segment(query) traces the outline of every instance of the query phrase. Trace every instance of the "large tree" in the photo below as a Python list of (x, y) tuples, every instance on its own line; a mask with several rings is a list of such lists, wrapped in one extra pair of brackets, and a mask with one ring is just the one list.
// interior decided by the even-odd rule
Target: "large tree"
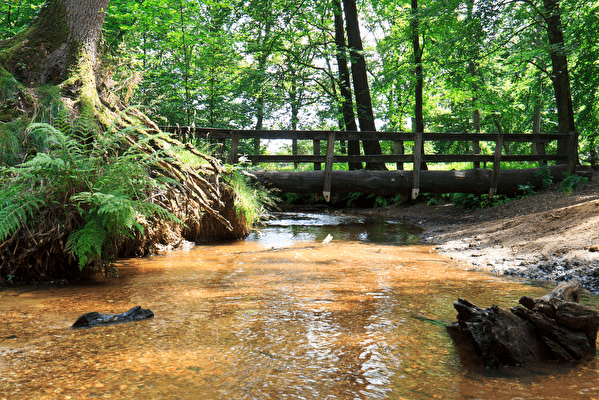
[[(149, 119), (135, 109), (125, 109), (111, 89), (112, 82), (99, 66), (98, 45), (109, 0), (48, 0), (28, 27), (15, 36), (0, 43), (0, 166), (0, 266), (0, 283), (5, 276), (24, 280), (72, 277), (83, 271), (90, 272), (103, 266), (110, 270), (110, 261), (118, 256), (147, 253), (158, 243), (178, 245), (183, 238), (193, 241), (222, 233), (223, 237), (237, 238), (247, 233), (247, 223), (234, 208), (234, 194), (231, 186), (221, 181), (219, 175), (223, 170), (215, 160), (165, 135), (154, 135), (141, 125), (159, 129)], [(174, 148), (186, 150), (209, 163), (193, 168), (180, 160)], [(20, 148), (11, 145), (15, 142), (30, 143)], [(51, 109), (49, 115), (39, 115), (42, 109)], [(6, 162), (8, 153), (17, 155)], [(8, 129), (16, 121), (23, 122)]]
[(102, 113), (98, 112), (101, 106), (97, 93), (96, 79), (98, 56), (98, 45), (109, 0), (48, 0), (30, 26), (12, 38), (0, 43), (0, 65), (17, 79), (23, 86), (32, 87), (46, 84), (61, 85), (64, 94), (74, 100), (73, 106), (80, 112), (87, 108), (102, 119)]

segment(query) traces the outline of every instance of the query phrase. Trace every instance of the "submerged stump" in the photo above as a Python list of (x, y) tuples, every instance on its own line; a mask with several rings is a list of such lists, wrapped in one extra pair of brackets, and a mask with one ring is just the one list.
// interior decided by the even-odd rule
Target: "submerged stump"
[(136, 306), (121, 314), (109, 314), (94, 312), (87, 313), (80, 316), (72, 326), (72, 328), (89, 328), (94, 326), (136, 321), (154, 317), (154, 313), (150, 309), (145, 309), (140, 306)]
[(551, 292), (539, 298), (523, 297), (519, 300), (520, 305), (514, 306), (508, 311), (495, 305), (484, 309), (461, 297), (453, 304), (458, 313), (457, 320), (447, 328), (454, 340), (464, 346), (474, 347), (476, 353), (485, 366), (519, 365), (534, 362), (582, 360), (595, 354), (597, 333), (599, 326), (599, 314), (594, 308), (578, 303), (582, 286), (577, 280), (560, 284)]

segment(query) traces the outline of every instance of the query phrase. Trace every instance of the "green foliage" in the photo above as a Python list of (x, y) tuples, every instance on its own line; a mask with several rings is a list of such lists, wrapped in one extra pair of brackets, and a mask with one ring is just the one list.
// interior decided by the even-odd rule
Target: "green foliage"
[[(129, 146), (122, 140), (123, 132), (98, 133), (96, 125), (82, 118), (69, 125), (63, 120), (59, 122), (63, 129), (43, 123), (31, 124), (27, 130), (29, 134), (44, 139), (47, 149), (20, 165), (0, 170), (0, 243), (21, 229), (29, 227), (34, 229), (43, 212), (51, 212), (59, 219), (75, 210), (79, 216), (76, 220), (82, 220), (81, 226), (75, 226), (66, 243), (65, 250), (77, 259), (79, 267), (107, 265), (114, 254), (116, 244), (126, 238), (130, 238), (135, 231), (144, 232), (140, 220), (154, 216), (182, 223), (169, 212), (150, 200), (151, 192), (162, 185), (160, 179), (150, 175), (151, 169), (156, 170), (158, 153), (150, 156), (139, 151), (137, 147)], [(141, 147), (145, 141), (157, 140), (156, 136), (138, 141)]]
[(518, 188), (520, 192), (519, 197), (528, 197), (536, 194), (535, 187), (529, 184), (522, 184), (518, 186)]
[(438, 195), (425, 193), (423, 196), (427, 201), (427, 205), (430, 206), (437, 205), (441, 205), (445, 204), (450, 201), (452, 196), (449, 194), (442, 194)]
[(385, 207), (400, 203), (402, 200), (402, 195), (387, 196), (383, 196), (371, 193), (372, 194), (366, 194), (358, 192), (352, 192), (344, 197), (344, 201), (347, 207), (372, 207), (376, 208), (381, 207)]
[[(23, 192), (21, 187), (15, 186), (7, 186), (5, 189), (0, 191), (0, 243), (5, 241), (8, 237), (21, 228), (21, 224), (27, 224), (39, 212), (40, 208), (45, 205), (44, 200), (38, 197), (33, 193), (27, 191)], [(1, 169), (0, 174), (3, 176), (7, 174), (6, 169)]]
[(567, 172), (564, 172), (564, 178), (560, 184), (560, 190), (565, 193), (570, 194), (580, 185), (584, 185), (588, 183), (588, 177), (582, 177), (576, 174), (569, 175)]
[(502, 195), (498, 195), (491, 197), (487, 195), (477, 195), (469, 193), (454, 193), (452, 196), (452, 201), (455, 207), (461, 208), (469, 210), (486, 208), (493, 207), (511, 200), (507, 197)]
[(238, 171), (231, 172), (227, 179), (233, 190), (234, 194), (234, 206), (238, 215), (244, 215), (248, 226), (252, 226), (261, 219), (260, 218), (266, 214), (268, 208), (276, 208), (274, 196), (266, 189), (261, 187), (251, 185), (247, 176)]
[(553, 183), (553, 178), (551, 174), (551, 172), (547, 164), (542, 164), (539, 170), (536, 174), (537, 177), (541, 179), (542, 183), (542, 188), (545, 189), (549, 189)]
[(13, 36), (28, 25), (36, 15), (41, 7), (45, 2), (45, 0), (30, 0), (26, 1), (6, 1), (0, 2), (0, 19), (2, 22), (0, 25), (0, 40), (6, 39)]

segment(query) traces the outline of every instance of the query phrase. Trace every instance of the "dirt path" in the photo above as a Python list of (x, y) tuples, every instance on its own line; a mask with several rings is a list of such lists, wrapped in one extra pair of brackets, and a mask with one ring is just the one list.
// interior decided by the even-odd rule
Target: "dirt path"
[(557, 186), (546, 192), (488, 209), (471, 211), (465, 211), (449, 205), (429, 206), (425, 204), (356, 211), (356, 213), (396, 218), (425, 227), (426, 231), (422, 236), (424, 242), (436, 244), (436, 250), (454, 259), (468, 263), (478, 269), (490, 270), (496, 273), (522, 276), (537, 279), (560, 281), (578, 278), (586, 289), (594, 293), (599, 293), (599, 173), (595, 173), (589, 183), (568, 195), (560, 191)]

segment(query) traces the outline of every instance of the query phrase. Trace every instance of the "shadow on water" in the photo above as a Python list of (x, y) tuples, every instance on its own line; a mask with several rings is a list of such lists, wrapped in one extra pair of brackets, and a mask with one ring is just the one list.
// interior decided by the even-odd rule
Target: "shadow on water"
[[(509, 308), (523, 295), (538, 296), (551, 290), (512, 279), (474, 272), (432, 252), (429, 246), (406, 245), (417, 232), (393, 221), (348, 219), (339, 216), (301, 215), (281, 216), (247, 240), (224, 244), (204, 245), (151, 258), (120, 260), (121, 277), (93, 284), (0, 290), (0, 399), (78, 399), (101, 398), (136, 399), (478, 399), (565, 399), (598, 397), (599, 380), (595, 360), (577, 364), (540, 366), (529, 371), (518, 368), (486, 370), (473, 358), (459, 355), (443, 325), (456, 317), (452, 302), (462, 296), (484, 307), (494, 304)], [(81, 314), (92, 311), (120, 313), (136, 305), (151, 309), (156, 317), (145, 321), (73, 331), (69, 327)], [(334, 239), (326, 245), (321, 242), (329, 233)]]

